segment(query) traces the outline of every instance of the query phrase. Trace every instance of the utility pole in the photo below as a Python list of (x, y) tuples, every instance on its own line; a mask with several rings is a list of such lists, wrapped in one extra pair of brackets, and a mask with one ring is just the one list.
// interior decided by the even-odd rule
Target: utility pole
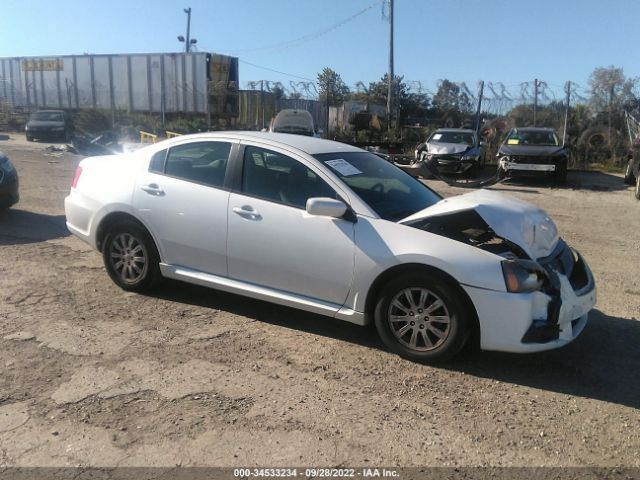
[(187, 53), (189, 53), (190, 49), (190, 29), (191, 11), (191, 7), (186, 8), (188, 9), (184, 9), (185, 13), (187, 13), (187, 28), (186, 37), (185, 48)]
[(534, 80), (534, 97), (533, 118), (533, 127), (537, 126), (536, 125), (537, 110), (538, 96), (538, 91), (539, 83), (537, 78), (535, 79)]
[(568, 81), (566, 85), (566, 94), (567, 92), (566, 100), (565, 115), (563, 135), (562, 146), (565, 147), (567, 129), (568, 123), (568, 118), (570, 107), (571, 84), (571, 81)]
[[(330, 137), (329, 129), (330, 113), (330, 104), (329, 95), (330, 95), (329, 91), (331, 84), (331, 79), (328, 79), (327, 83), (325, 87), (326, 113), (326, 127), (325, 138), (329, 139)], [(331, 90), (333, 90), (332, 87)]]
[(612, 81), (610, 86), (608, 108), (608, 138), (609, 148), (613, 147), (612, 146), (612, 109), (613, 101), (615, 90), (615, 85), (613, 81)]
[(480, 120), (482, 100), (483, 100), (484, 81), (480, 81), (480, 89), (477, 109), (476, 114), (475, 131), (476, 129), (476, 146), (479, 142), (479, 138)]
[(394, 68), (394, 50), (393, 43), (394, 37), (393, 0), (387, 0), (389, 7), (389, 60), (388, 83), (387, 108), (388, 124), (388, 130), (390, 130), (392, 125), (392, 118), (394, 118), (393, 109), (394, 105), (393, 98)]
[(191, 10), (191, 6), (182, 10), (187, 14), (187, 24), (186, 39), (181, 34), (177, 38), (178, 40), (185, 43), (185, 53), (189, 53), (193, 44), (194, 46), (197, 42), (197, 39), (190, 39), (190, 32)]
[(265, 117), (264, 96), (264, 89), (263, 85), (264, 81), (262, 79), (260, 82), (260, 99), (261, 113), (261, 117), (262, 129), (266, 128), (265, 127)]

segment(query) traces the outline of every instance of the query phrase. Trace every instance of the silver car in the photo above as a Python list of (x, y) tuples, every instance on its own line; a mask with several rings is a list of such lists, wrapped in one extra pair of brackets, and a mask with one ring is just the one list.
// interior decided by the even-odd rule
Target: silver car
[(345, 144), (298, 135), (249, 132), (218, 132), (177, 137), (128, 154), (87, 158), (80, 163), (65, 204), (68, 229), (102, 253), (107, 272), (122, 289), (133, 291), (149, 290), (160, 278), (166, 277), (265, 300), (362, 325), (373, 322), (382, 340), (392, 351), (414, 360), (443, 360), (456, 354), (470, 339), (477, 339), (482, 349), (529, 353), (559, 347), (575, 339), (587, 324), (587, 314), (595, 302), (595, 283), (585, 260), (562, 240), (553, 221), (540, 208), (495, 192), (482, 190), (446, 199), (377, 155)]

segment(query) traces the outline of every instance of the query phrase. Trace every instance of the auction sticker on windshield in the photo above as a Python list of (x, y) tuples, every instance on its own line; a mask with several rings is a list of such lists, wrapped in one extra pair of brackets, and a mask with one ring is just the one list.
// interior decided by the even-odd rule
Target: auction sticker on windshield
[(324, 161), (328, 166), (335, 170), (339, 173), (344, 176), (351, 176), (363, 173), (355, 167), (344, 159), (336, 159), (332, 160)]

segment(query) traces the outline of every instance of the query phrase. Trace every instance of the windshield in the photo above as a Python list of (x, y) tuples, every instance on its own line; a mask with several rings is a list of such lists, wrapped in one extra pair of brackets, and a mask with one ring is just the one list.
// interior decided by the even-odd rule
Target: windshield
[(35, 112), (31, 117), (32, 120), (43, 121), (48, 121), (63, 122), (63, 115), (59, 112)]
[(328, 167), (383, 219), (396, 222), (438, 202), (441, 198), (438, 194), (394, 165), (374, 154), (367, 152), (346, 152), (342, 153), (317, 154), (313, 156)]
[(474, 145), (474, 137), (472, 132), (468, 132), (440, 131), (435, 131), (431, 136), (428, 141), (429, 142), (443, 143), (464, 144), (470, 146)]
[(556, 135), (553, 131), (532, 131), (512, 130), (508, 135), (506, 141), (507, 145), (524, 145), (547, 146), (559, 146), (559, 141)]

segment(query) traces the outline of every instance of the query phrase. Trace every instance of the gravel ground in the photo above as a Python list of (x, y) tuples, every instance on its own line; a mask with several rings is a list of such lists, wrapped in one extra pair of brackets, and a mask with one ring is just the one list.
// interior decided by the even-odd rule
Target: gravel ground
[[(278, 306), (171, 281), (149, 295), (129, 294), (117, 288), (103, 271), (101, 256), (66, 231), (63, 204), (79, 155), (47, 156), (42, 143), (28, 143), (14, 135), (0, 145), (16, 164), (21, 180), (22, 201), (0, 217), (0, 466), (335, 466), (640, 466), (640, 321), (640, 291), (637, 269), (640, 264), (640, 205), (618, 175), (570, 172), (568, 185), (561, 187), (532, 182), (506, 183), (493, 187), (545, 208), (558, 223), (562, 236), (585, 255), (598, 281), (598, 303), (581, 338), (562, 350), (526, 356), (472, 351), (447, 366), (426, 366), (409, 362), (385, 351), (372, 328), (363, 328)], [(446, 196), (464, 192), (434, 180), (431, 185)]]

